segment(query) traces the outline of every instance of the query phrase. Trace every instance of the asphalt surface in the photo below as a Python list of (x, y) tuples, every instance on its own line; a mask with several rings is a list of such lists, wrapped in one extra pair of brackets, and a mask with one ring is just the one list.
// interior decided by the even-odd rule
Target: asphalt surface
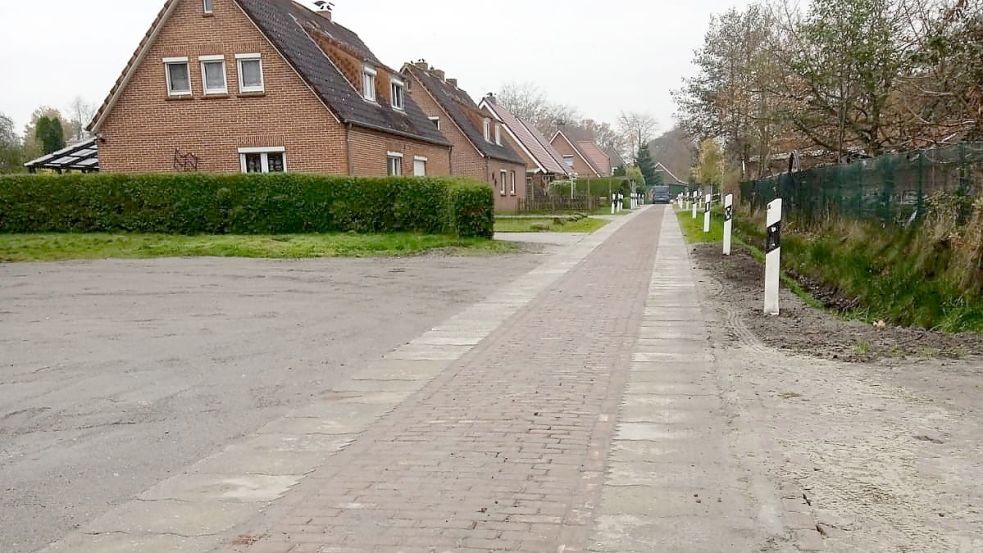
[(0, 265), (0, 547), (4, 553), (25, 553), (37, 550), (189, 464), (250, 433), (294, 407), (306, 405), (354, 370), (390, 351), (527, 272), (542, 261), (542, 255), (528, 254), (490, 257), (423, 257), (410, 259), (286, 261), (226, 259), (185, 259)]

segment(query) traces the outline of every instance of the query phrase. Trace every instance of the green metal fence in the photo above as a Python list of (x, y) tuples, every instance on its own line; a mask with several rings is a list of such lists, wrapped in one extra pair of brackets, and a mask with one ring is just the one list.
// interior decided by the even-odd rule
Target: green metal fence
[(942, 193), (953, 195), (960, 206), (959, 219), (964, 222), (970, 216), (974, 200), (983, 196), (983, 143), (962, 143), (932, 149), (885, 155), (841, 165), (821, 167), (741, 184), (741, 201), (753, 209), (762, 209), (775, 198), (782, 197), (786, 217), (804, 223), (817, 222), (834, 216), (904, 224), (923, 218), (931, 199)]

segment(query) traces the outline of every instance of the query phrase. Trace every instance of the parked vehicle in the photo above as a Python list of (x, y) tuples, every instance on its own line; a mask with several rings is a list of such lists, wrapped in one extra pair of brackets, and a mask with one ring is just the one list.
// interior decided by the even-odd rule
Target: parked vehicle
[(671, 197), (671, 190), (669, 186), (655, 186), (652, 193), (653, 203), (658, 204), (669, 204), (672, 202)]

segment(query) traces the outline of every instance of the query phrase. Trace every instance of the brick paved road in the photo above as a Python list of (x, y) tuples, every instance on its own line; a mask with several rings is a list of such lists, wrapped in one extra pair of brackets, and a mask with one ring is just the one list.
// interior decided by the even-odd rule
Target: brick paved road
[(573, 553), (585, 550), (603, 479), (604, 466), (649, 286), (663, 210), (650, 209), (633, 219), (583, 261), (422, 390), (369, 429), (351, 446), (313, 474), (263, 522), (253, 535), (224, 550), (253, 553), (431, 552), (512, 551)]

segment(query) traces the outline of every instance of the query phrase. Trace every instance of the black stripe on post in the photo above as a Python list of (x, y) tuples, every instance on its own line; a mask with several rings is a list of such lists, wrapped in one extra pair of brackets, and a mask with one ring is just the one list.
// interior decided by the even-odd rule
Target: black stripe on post
[(767, 229), (766, 253), (769, 253), (778, 249), (781, 247), (781, 222), (778, 222)]
[(724, 219), (725, 217), (725, 222), (728, 221), (732, 221), (733, 219), (733, 206), (728, 206), (725, 208)]

